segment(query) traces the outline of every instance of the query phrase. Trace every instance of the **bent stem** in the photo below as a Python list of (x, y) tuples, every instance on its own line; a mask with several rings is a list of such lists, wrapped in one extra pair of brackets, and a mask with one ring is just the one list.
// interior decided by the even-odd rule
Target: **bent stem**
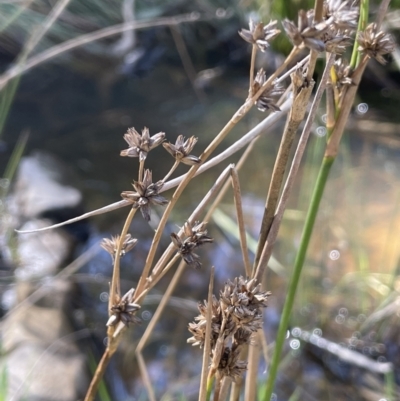
[(264, 401), (269, 401), (271, 398), (274, 384), (277, 374), (279, 364), (281, 357), (282, 349), (286, 338), (286, 334), (293, 305), (306, 254), (310, 240), (313, 228), (320, 203), (330, 170), (335, 158), (325, 156), (323, 160), (313, 192), (303, 231), (299, 248), (295, 261), (293, 274), (289, 285), (287, 297), (285, 302), (277, 335), (276, 343), (269, 371), (266, 389), (264, 397)]

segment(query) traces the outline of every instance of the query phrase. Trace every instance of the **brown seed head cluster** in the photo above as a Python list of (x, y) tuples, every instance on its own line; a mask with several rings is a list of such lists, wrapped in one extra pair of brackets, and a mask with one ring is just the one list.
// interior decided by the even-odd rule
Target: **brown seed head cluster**
[(323, 17), (326, 21), (332, 18), (332, 24), (333, 28), (337, 31), (344, 32), (348, 33), (354, 31), (357, 27), (358, 22), (359, 8), (355, 4), (356, 2), (352, 0), (328, 0), (324, 2), (323, 13)]
[[(212, 314), (211, 327), (211, 357), (216, 351), (216, 346), (222, 338), (224, 349), (218, 367), (219, 372), (224, 376), (228, 376), (235, 380), (241, 376), (246, 367), (246, 362), (239, 360), (240, 349), (243, 344), (250, 344), (252, 334), (262, 327), (262, 308), (267, 307), (267, 302), (270, 292), (261, 291), (261, 285), (257, 283), (255, 279), (247, 280), (240, 276), (233, 281), (228, 281), (220, 294), (219, 301), (214, 295), (211, 307)], [(207, 302), (198, 305), (200, 315), (195, 318), (196, 323), (189, 323), (189, 331), (194, 335), (188, 339), (188, 343), (202, 347), (205, 343), (205, 339), (207, 320)]]
[[(264, 92), (258, 98), (255, 103), (258, 109), (263, 112), (269, 109), (275, 112), (281, 110), (276, 104), (274, 97), (281, 95), (284, 91), (282, 87), (275, 83), (270, 86), (266, 88)], [(258, 72), (254, 80), (252, 87), (252, 94), (255, 95), (267, 80), (266, 76), (265, 71), (261, 68)]]
[(149, 151), (156, 147), (162, 143), (165, 137), (165, 133), (163, 132), (157, 133), (150, 138), (149, 129), (145, 127), (142, 131), (142, 136), (133, 128), (129, 128), (127, 132), (124, 136), (125, 141), (128, 143), (129, 147), (128, 149), (121, 151), (120, 156), (139, 157), (139, 161), (141, 162), (145, 160)]
[(375, 23), (373, 23), (368, 25), (364, 32), (360, 32), (357, 39), (359, 44), (359, 48), (358, 49), (371, 58), (375, 58), (378, 62), (382, 64), (386, 64), (386, 61), (383, 56), (394, 51), (394, 42), (392, 36), (382, 31), (377, 31), (377, 27)]
[(182, 135), (179, 135), (176, 141), (175, 145), (170, 143), (163, 143), (163, 147), (178, 161), (183, 163), (187, 165), (194, 165), (200, 163), (200, 159), (194, 155), (190, 155), (190, 153), (194, 147), (197, 142), (197, 138), (193, 136), (186, 140)]
[(300, 47), (306, 47), (321, 52), (325, 50), (325, 45), (322, 39), (322, 35), (329, 29), (330, 20), (318, 23), (314, 23), (314, 11), (312, 10), (308, 11), (300, 10), (298, 14), (298, 22), (297, 26), (291, 21), (286, 18), (283, 22), (283, 26), (293, 45)]
[(111, 314), (106, 326), (113, 326), (117, 325), (120, 321), (127, 326), (131, 323), (137, 324), (141, 323), (140, 318), (136, 317), (135, 314), (141, 307), (138, 304), (134, 303), (134, 289), (132, 288), (121, 298), (117, 295), (117, 301), (111, 308)]
[(269, 42), (273, 39), (280, 33), (280, 29), (276, 29), (277, 21), (270, 21), (270, 23), (266, 25), (260, 22), (256, 23), (250, 18), (249, 25), (249, 30), (243, 29), (239, 31), (239, 35), (246, 41), (251, 44), (256, 45), (264, 53), (269, 46)]
[(335, 61), (335, 63), (333, 67), (334, 68), (335, 78), (334, 77), (335, 84), (339, 91), (340, 91), (345, 87), (352, 84), (352, 81), (350, 77), (351, 70), (349, 65), (347, 63), (343, 58), (339, 58), (339, 59)]
[[(120, 240), (120, 235), (113, 237), (112, 235), (111, 239), (107, 238), (104, 238), (101, 243), (101, 247), (108, 252), (111, 255), (113, 262), (117, 251), (118, 244)], [(134, 248), (137, 243), (137, 239), (130, 237), (132, 236), (129, 233), (125, 236), (121, 249), (120, 257), (124, 256), (127, 253)]]
[(195, 269), (199, 269), (201, 267), (201, 263), (197, 254), (193, 252), (193, 250), (203, 244), (213, 242), (213, 239), (207, 235), (206, 224), (205, 222), (200, 223), (196, 221), (193, 226), (188, 222), (186, 222), (183, 227), (183, 238), (181, 239), (176, 233), (172, 233), (171, 236), (172, 241), (176, 248), (178, 248), (178, 252), (182, 257), (185, 262), (190, 266), (194, 267)]
[(358, 16), (358, 8), (352, 0), (328, 0), (324, 2), (322, 20), (318, 23), (314, 21), (315, 15), (314, 10), (305, 11), (301, 9), (298, 14), (298, 22), (297, 27), (292, 21), (284, 20), (283, 25), (287, 34), (294, 45), (301, 47), (307, 47), (313, 50), (320, 52), (325, 50), (332, 53), (342, 54), (345, 50), (352, 42), (351, 36), (357, 26)]
[(158, 194), (159, 190), (161, 189), (164, 184), (161, 180), (155, 183), (152, 182), (152, 174), (150, 170), (146, 169), (144, 175), (142, 182), (134, 181), (133, 186), (136, 191), (125, 191), (120, 194), (122, 198), (131, 202), (134, 208), (140, 208), (142, 215), (146, 221), (150, 221), (150, 204), (163, 205), (167, 204), (169, 202), (165, 198)]

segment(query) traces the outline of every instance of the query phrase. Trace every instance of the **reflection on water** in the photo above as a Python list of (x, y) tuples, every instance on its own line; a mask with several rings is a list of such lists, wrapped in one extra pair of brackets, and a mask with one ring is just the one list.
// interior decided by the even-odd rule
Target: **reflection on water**
[[(387, 390), (382, 375), (338, 357), (338, 352), (327, 351), (316, 338), (321, 338), (377, 361), (400, 366), (397, 330), (400, 316), (397, 294), (400, 290), (399, 263), (400, 241), (397, 228), (400, 224), (399, 151), (353, 130), (344, 139), (340, 155), (334, 166), (319, 214), (292, 320), (299, 332), (292, 329), (287, 354), (275, 395), (278, 400), (285, 400), (298, 390), (305, 399), (383, 400)], [(49, 151), (70, 164), (76, 175), (76, 184), (84, 193), (88, 210), (119, 200), (120, 191), (129, 189), (137, 173), (136, 160), (118, 157), (125, 144), (121, 136), (129, 125), (139, 129), (148, 125), (152, 134), (163, 130), (172, 143), (179, 134), (200, 138), (193, 154), (200, 153), (246, 97), (247, 71), (235, 68), (224, 75), (217, 75), (211, 86), (205, 90), (207, 100), (201, 104), (181, 68), (161, 65), (142, 78), (124, 78), (110, 89), (107, 107), (98, 97), (97, 79), (52, 66), (48, 66), (35, 74), (52, 76), (44, 84), (33, 86), (33, 76), (25, 78), (10, 117), (5, 140), (11, 146), (14, 134), (29, 125), (32, 132), (29, 148)], [(196, 395), (202, 353), (186, 344), (188, 322), (197, 314), (196, 302), (206, 297), (209, 266), (216, 265), (218, 282), (215, 286), (217, 292), (225, 280), (243, 273), (240, 253), (236, 237), (211, 221), (208, 228), (215, 241), (213, 246), (199, 251), (205, 266), (199, 271), (187, 269), (176, 292), (144, 353), (153, 383), (159, 393), (184, 394), (189, 398)], [(326, 132), (323, 125), (316, 127), (281, 230), (274, 256), (287, 272), (291, 270), (312, 188), (322, 154)], [(279, 142), (279, 130), (258, 142), (246, 166), (240, 173), (246, 223), (250, 234), (256, 239), (274, 158)], [(82, 303), (76, 316), (81, 324), (91, 328), (98, 339), (104, 338), (111, 261), (108, 254), (102, 252), (74, 277), (81, 287)], [(130, 394), (145, 399), (133, 352), (170, 279), (170, 275), (160, 282), (159, 289), (144, 304), (141, 313), (143, 325), (130, 331), (121, 349), (119, 362), (114, 362), (110, 371), (122, 381), (109, 377), (107, 382), (118, 400)], [(195, 205), (212, 185), (222, 168), (238, 158), (233, 157), (221, 166), (197, 178), (189, 187), (167, 230), (162, 247), (169, 243), (169, 232), (176, 231), (175, 224), (182, 225)], [(124, 258), (122, 266), (123, 287), (129, 288), (137, 281), (150, 244), (152, 230), (139, 216), (134, 221), (131, 231), (141, 238), (133, 253)], [(265, 284), (273, 293), (265, 324), (268, 342), (272, 342), (283, 302), (289, 273), (283, 278), (270, 271)], [(93, 220), (92, 234), (85, 248), (119, 230), (127, 209)], [(171, 157), (160, 148), (149, 155), (149, 165), (156, 179), (160, 179), (173, 163)], [(255, 110), (239, 124), (224, 144), (231, 143), (263, 117)], [(359, 103), (356, 109), (363, 119), (374, 118), (378, 105)], [(228, 194), (220, 208), (234, 219), (233, 198)], [(266, 377), (264, 364), (261, 370), (260, 382)], [(400, 385), (400, 373), (396, 370), (394, 380)], [(182, 165), (175, 174), (180, 174), (188, 169)], [(312, 333), (307, 339), (301, 333)]]

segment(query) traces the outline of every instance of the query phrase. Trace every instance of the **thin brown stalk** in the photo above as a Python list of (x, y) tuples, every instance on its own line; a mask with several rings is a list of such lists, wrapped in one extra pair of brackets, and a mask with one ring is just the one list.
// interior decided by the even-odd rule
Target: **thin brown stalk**
[(257, 266), (274, 217), (282, 185), (284, 178), (284, 174), (289, 160), (290, 152), (296, 133), (301, 122), (303, 121), (314, 84), (314, 81), (310, 81), (304, 80), (297, 70), (292, 75), (293, 94), (294, 98), (285, 127), (276, 159), (273, 171), (265, 206), (254, 264), (254, 272)]
[(167, 174), (163, 179), (162, 181), (164, 182), (169, 178), (179, 165), (181, 163), (177, 160), (175, 160), (175, 162), (173, 166), (172, 166), (170, 170)]
[(260, 350), (259, 336), (259, 332), (263, 332), (263, 330), (258, 330), (253, 337), (253, 343), (249, 346), (248, 355), (248, 361), (246, 379), (245, 384), (244, 399), (247, 401), (252, 401), (256, 400), (257, 388), (258, 369), (259, 361), (261, 355)]
[(143, 377), (143, 381), (149, 385), (146, 385), (150, 399), (150, 394), (154, 392), (150, 381), (150, 377), (147, 370), (142, 353), (142, 351), (146, 344), (153, 331), (155, 326), (159, 320), (169, 300), (171, 295), (175, 288), (184, 270), (185, 266), (185, 262), (182, 260), (178, 267), (178, 268), (169, 284), (167, 289), (163, 295), (157, 309), (148, 325), (137, 346), (135, 352), (138, 358), (143, 363), (139, 363), (140, 369)]
[(210, 369), (208, 373), (208, 382), (209, 382), (213, 379), (216, 374), (218, 370), (219, 363), (220, 363), (223, 352), (225, 345), (225, 338), (224, 333), (227, 321), (227, 315), (226, 312), (223, 316), (223, 320), (222, 321), (221, 326), (217, 340), (215, 346), (213, 350), (213, 357), (211, 363)]
[(105, 370), (111, 358), (115, 352), (116, 348), (111, 349), (108, 345), (98, 365), (97, 366), (96, 371), (93, 377), (89, 387), (86, 395), (84, 401), (93, 401), (99, 385), (102, 379)]
[(250, 68), (250, 72), (249, 77), (250, 75), (249, 86), (249, 97), (252, 97), (253, 93), (253, 85), (254, 77), (255, 61), (257, 53), (257, 46), (253, 44), (252, 46), (251, 57)]
[[(125, 237), (128, 232), (130, 225), (135, 214), (138, 208), (131, 208), (131, 209), (124, 224), (118, 244), (116, 254), (114, 260), (113, 272), (112, 277), (110, 288), (109, 305), (109, 312), (112, 306), (116, 300), (116, 295), (120, 295), (120, 264), (121, 252), (123, 244)], [(113, 333), (114, 329), (113, 327), (109, 327), (108, 333)]]
[(230, 396), (230, 401), (237, 401), (240, 399), (241, 387), (242, 383), (242, 379), (237, 382), (233, 382), (232, 384)]
[[(181, 255), (177, 254), (169, 261), (169, 262), (163, 270), (158, 274), (154, 276), (154, 278), (151, 277), (147, 282), (145, 287), (144, 292), (147, 292), (153, 288), (161, 279), (173, 266), (179, 259)], [(138, 299), (142, 299), (142, 294), (138, 294)]]
[(18, 55), (18, 60), (23, 62), (29, 54), (33, 51), (36, 46), (52, 26), (66, 7), (69, 4), (70, 0), (60, 0), (52, 9), (43, 23), (41, 23), (33, 34), (29, 36), (29, 38), (19, 56)]
[(220, 401), (225, 401), (227, 398), (229, 393), (229, 389), (232, 381), (231, 377), (225, 376), (222, 381), (222, 383), (219, 397), (220, 399)]
[(205, 339), (203, 355), (202, 368), (200, 385), (199, 390), (199, 401), (206, 401), (207, 393), (207, 387), (208, 381), (207, 379), (208, 375), (208, 371), (209, 357), (211, 350), (211, 333), (212, 311), (212, 298), (213, 294), (214, 278), (215, 268), (211, 267), (210, 278), (208, 291), (207, 310), (207, 318)]
[(335, 59), (335, 55), (329, 54), (327, 62), (319, 85), (315, 96), (298, 144), (292, 163), (281, 197), (279, 204), (270, 229), (269, 234), (259, 261), (255, 275), (257, 280), (261, 280), (269, 259), (272, 253), (272, 249), (276, 239), (286, 205), (291, 192), (308, 139), (311, 131), (312, 125), (315, 119), (322, 95), (327, 85), (330, 71)]
[(196, 95), (201, 102), (205, 102), (206, 98), (204, 91), (200, 87), (196, 85), (195, 80), (197, 74), (183, 38), (178, 26), (170, 26), (171, 33), (176, 47), (181, 59), (184, 69), (188, 77), (194, 91)]
[(145, 160), (143, 160), (139, 162), (139, 167), (138, 180), (140, 183), (143, 179), (144, 166)]
[(152, 333), (154, 328), (157, 323), (169, 300), (171, 295), (175, 288), (186, 266), (184, 261), (182, 260), (179, 265), (164, 294), (163, 295), (161, 300), (153, 316), (139, 342), (136, 348), (136, 353), (141, 353), (149, 338)]
[(231, 173), (231, 177), (233, 189), (235, 208), (236, 206), (236, 211), (239, 233), (240, 243), (243, 259), (245, 272), (247, 277), (251, 277), (251, 266), (249, 257), (248, 250), (246, 235), (246, 230), (244, 222), (242, 205), (240, 185), (238, 174), (235, 168), (232, 168)]
[[(257, 137), (268, 132), (270, 128), (282, 118), (289, 110), (293, 100), (289, 98), (285, 101), (281, 107), (281, 112), (271, 114), (262, 121), (259, 124), (222, 152), (205, 163), (198, 169), (195, 175), (196, 176), (217, 165), (241, 149)], [(186, 174), (171, 180), (164, 185), (160, 192), (170, 189), (177, 186), (186, 178)]]
[(223, 379), (219, 373), (217, 371), (217, 374), (215, 376), (215, 381), (214, 394), (213, 401), (219, 401), (220, 399), (220, 393), (222, 385), (222, 379)]
[[(218, 193), (218, 194), (213, 203), (207, 212), (207, 213), (204, 220), (209, 221), (212, 215), (216, 208), (220, 203), (228, 190), (230, 187), (230, 181), (228, 180), (227, 179), (222, 188)], [(256, 138), (251, 142), (249, 144), (243, 153), (238, 162), (236, 165), (236, 170), (239, 171), (247, 159), (251, 152), (254, 146), (254, 145), (258, 138)]]
[(382, 0), (379, 7), (377, 16), (376, 20), (377, 30), (378, 31), (382, 24), (384, 17), (386, 16), (387, 10), (389, 6), (391, 0)]
[[(188, 223), (193, 223), (196, 221), (212, 199), (213, 199), (215, 195), (219, 193), (222, 185), (229, 176), (230, 172), (234, 165), (228, 165), (224, 170), (219, 176), (215, 182), (212, 187), (203, 198), (191, 215), (188, 219)], [(163, 270), (165, 265), (172, 255), (175, 250), (174, 245), (171, 243), (167, 249), (156, 264), (150, 276), (150, 283)], [(184, 229), (181, 229), (177, 235), (181, 235)], [(205, 219), (206, 222), (209, 221)]]
[(142, 379), (145, 385), (147, 391), (148, 399), (151, 401), (156, 401), (155, 393), (151, 383), (151, 381), (146, 368), (144, 359), (141, 353), (137, 353), (136, 356), (141, 374)]
[[(314, 50), (311, 50), (310, 55), (310, 60), (308, 69), (307, 74), (307, 82), (311, 82), (313, 74), (315, 69), (316, 61), (318, 57), (318, 52)], [(322, 20), (323, 8), (323, 0), (315, 0), (314, 11), (314, 22), (319, 22)]]

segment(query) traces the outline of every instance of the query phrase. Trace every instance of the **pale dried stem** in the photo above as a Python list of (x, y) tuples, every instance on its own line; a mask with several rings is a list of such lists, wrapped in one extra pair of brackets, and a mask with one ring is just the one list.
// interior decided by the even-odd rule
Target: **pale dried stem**
[(208, 292), (207, 309), (206, 322), (206, 329), (204, 346), (203, 355), (202, 367), (201, 378), (199, 390), (199, 401), (206, 401), (207, 394), (208, 376), (208, 367), (209, 357), (211, 350), (211, 334), (212, 326), (211, 328), (212, 316), (212, 306), (213, 294), (214, 278), (215, 268), (211, 267), (210, 278)]
[(136, 348), (136, 353), (141, 353), (149, 338), (152, 332), (167, 304), (171, 295), (175, 288), (183, 272), (186, 265), (184, 261), (182, 260), (179, 265), (162, 298), (153, 316), (139, 342)]
[(162, 181), (164, 182), (169, 178), (179, 165), (181, 163), (177, 160), (175, 160), (175, 162), (173, 166), (172, 166), (170, 170), (167, 174), (163, 179)]
[[(27, 297), (7, 312), (2, 318), (0, 323), (0, 327), (2, 326), (6, 319), (10, 314), (14, 314), (18, 311), (23, 308), (28, 308), (33, 305), (43, 297), (47, 294), (54, 290), (54, 287), (50, 284), (58, 281), (56, 280), (64, 280), (68, 277), (75, 273), (83, 266), (89, 262), (98, 253), (99, 249), (98, 244), (95, 244), (88, 249), (72, 262), (60, 271), (59, 273), (52, 277), (49, 283), (46, 279), (46, 283), (41, 286)], [(2, 327), (3, 331), (6, 328)]]
[(251, 56), (250, 69), (249, 92), (249, 97), (251, 98), (253, 94), (253, 87), (254, 77), (255, 61), (257, 53), (257, 46), (253, 44), (252, 47)]
[(380, 4), (376, 20), (377, 30), (378, 32), (382, 24), (383, 20), (386, 15), (388, 7), (390, 3), (390, 0), (382, 0)]
[(220, 393), (222, 385), (222, 376), (217, 372), (215, 376), (215, 381), (214, 394), (213, 401), (219, 401), (220, 399)]
[(210, 381), (215, 375), (217, 371), (224, 350), (225, 344), (225, 340), (224, 333), (228, 315), (225, 311), (224, 314), (220, 329), (218, 338), (216, 342), (216, 344), (213, 350), (213, 356), (210, 369), (208, 373), (208, 381)]
[(331, 66), (333, 65), (335, 58), (335, 54), (329, 54), (329, 56), (320, 82), (304, 127), (292, 163), (281, 197), (269, 234), (259, 261), (255, 275), (255, 276), (259, 282), (261, 280), (269, 259), (272, 253), (272, 249), (275, 242), (286, 205), (291, 192), (308, 139), (311, 131), (312, 125), (315, 119), (322, 95), (327, 85)]
[(139, 162), (139, 166), (138, 181), (141, 182), (142, 182), (143, 178), (144, 165), (145, 161), (146, 160), (143, 160)]
[[(314, 50), (311, 50), (310, 55), (310, 60), (308, 69), (307, 74), (307, 82), (311, 82), (315, 68), (317, 57), (318, 59), (318, 52)], [(315, 0), (314, 11), (314, 22), (317, 23), (321, 21), (322, 20), (323, 8), (323, 0)]]
[[(191, 215), (188, 219), (188, 222), (192, 224), (197, 220), (213, 197), (220, 192), (220, 188), (229, 176), (233, 165), (228, 165), (224, 170), (219, 176), (215, 182), (212, 187), (203, 198)], [(176, 250), (175, 246), (171, 243), (159, 260), (156, 264), (150, 276), (150, 281), (154, 279), (158, 275), (172, 255)], [(179, 236), (181, 236), (183, 232), (183, 228), (181, 228), (178, 233)]]
[(316, 63), (318, 56), (318, 52), (314, 50), (311, 50), (310, 55), (310, 60), (308, 65), (307, 74), (306, 78), (308, 82), (311, 82), (315, 68)]
[(227, 399), (229, 392), (229, 390), (232, 380), (230, 377), (226, 376), (223, 379), (222, 383), (219, 397), (220, 399), (220, 401), (224, 401)]
[(84, 401), (93, 401), (99, 385), (102, 378), (105, 370), (111, 358), (115, 352), (116, 348), (111, 349), (110, 347), (107, 347), (97, 367), (94, 375), (91, 382), (86, 395)]
[(246, 230), (244, 222), (242, 205), (240, 185), (238, 174), (235, 168), (232, 168), (231, 173), (231, 177), (233, 189), (235, 208), (236, 206), (236, 211), (239, 233), (240, 243), (243, 259), (245, 272), (247, 277), (250, 278), (251, 276), (251, 265), (249, 257), (248, 250), (246, 235)]
[(295, 71), (292, 76), (292, 85), (294, 94), (294, 98), (285, 127), (276, 159), (267, 196), (260, 232), (253, 269), (253, 274), (257, 266), (275, 214), (276, 208), (279, 198), (286, 168), (289, 161), (290, 152), (295, 138), (296, 133), (301, 122), (303, 121), (314, 85), (314, 81), (303, 80), (296, 75)]
[(28, 55), (33, 51), (36, 46), (52, 26), (66, 7), (69, 4), (70, 0), (61, 0), (55, 5), (44, 22), (40, 24), (37, 30), (30, 36), (23, 49), (18, 57), (18, 61), (16, 66), (20, 65), (20, 62), (24, 63), (23, 62)]
[[(230, 187), (230, 181), (226, 180), (222, 188), (219, 192), (213, 203), (207, 212), (207, 213), (204, 219), (205, 221), (209, 221), (213, 213), (222, 200), (226, 193)], [(239, 171), (247, 159), (247, 158), (251, 152), (252, 148), (253, 150), (254, 145), (258, 138), (255, 138), (247, 147), (240, 158), (237, 164), (236, 165), (236, 170)]]
[(168, 302), (172, 293), (176, 287), (185, 267), (185, 262), (182, 260), (178, 267), (163, 296), (153, 316), (140, 340), (136, 348), (135, 352), (138, 358), (143, 363), (139, 363), (140, 368), (143, 376), (143, 380), (146, 384), (147, 389), (149, 394), (154, 393), (150, 382), (150, 378), (143, 358), (142, 351), (146, 344), (153, 331), (155, 326), (159, 320)]
[[(164, 269), (152, 278), (151, 276), (150, 280), (148, 280), (145, 287), (144, 292), (149, 292), (159, 281), (173, 266), (181, 257), (178, 253), (169, 261), (169, 262)], [(142, 298), (142, 294), (140, 294), (139, 297)]]
[[(120, 295), (120, 266), (121, 252), (125, 237), (127, 235), (130, 225), (135, 214), (138, 208), (131, 208), (123, 227), (119, 240), (114, 260), (113, 272), (112, 277), (110, 288), (109, 305), (109, 313), (111, 313), (111, 308), (116, 301), (116, 295)], [(114, 330), (113, 326), (108, 328), (109, 337), (113, 334)]]
[(175, 25), (186, 22), (196, 21), (201, 20), (197, 17), (195, 17), (191, 14), (183, 14), (185, 15), (157, 19), (152, 21), (132, 21), (116, 25), (92, 32), (64, 42), (40, 53), (27, 60), (24, 64), (14, 66), (9, 69), (0, 76), (0, 90), (12, 79), (22, 74), (36, 66), (57, 56), (63, 53), (91, 42), (95, 41), (127, 31), (132, 30), (141, 29), (158, 26)]
[(141, 374), (141, 376), (147, 390), (147, 393), (149, 401), (156, 401), (155, 393), (151, 383), (151, 381), (146, 368), (144, 359), (141, 353), (137, 353), (136, 356)]
[(252, 401), (256, 400), (257, 388), (258, 368), (260, 356), (260, 351), (259, 336), (259, 332), (263, 332), (263, 330), (258, 330), (253, 337), (253, 342), (248, 348), (248, 361), (246, 379), (245, 384), (244, 399), (247, 401)]
[(240, 378), (237, 382), (233, 382), (232, 384), (230, 396), (230, 401), (237, 401), (240, 399), (242, 382), (242, 378)]

